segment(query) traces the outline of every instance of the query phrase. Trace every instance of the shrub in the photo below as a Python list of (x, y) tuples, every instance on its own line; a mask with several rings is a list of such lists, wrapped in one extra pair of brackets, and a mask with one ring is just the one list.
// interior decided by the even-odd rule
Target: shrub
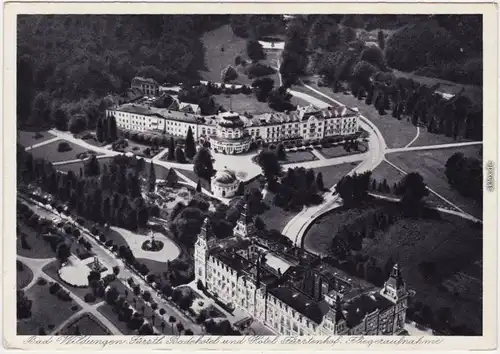
[(142, 296), (145, 301), (150, 301), (151, 299), (151, 293), (148, 291), (144, 291), (144, 294), (143, 292)]
[(245, 68), (245, 72), (250, 80), (251, 79), (258, 77), (271, 75), (275, 73), (275, 69), (274, 69), (269, 66), (264, 65), (259, 63), (254, 63)]
[(47, 281), (43, 278), (38, 278), (37, 283), (38, 285), (43, 286), (47, 284)]
[(113, 244), (112, 240), (106, 240), (108, 241), (104, 241), (106, 242), (104, 243), (106, 247), (110, 247), (114, 245)]
[(148, 274), (146, 277), (146, 281), (149, 283), (151, 283), (155, 282), (156, 278), (155, 274)]
[(106, 238), (102, 233), (100, 236), (99, 234), (99, 240), (104, 243), (105, 243), (107, 239)]
[(79, 115), (74, 117), (70, 120), (69, 127), (69, 131), (74, 134), (80, 133), (84, 131), (87, 127), (87, 123), (86, 119), (83, 115)]
[(85, 302), (90, 303), (96, 301), (96, 299), (95, 295), (91, 293), (87, 293), (86, 295), (85, 293), (84, 300)]
[(152, 304), (151, 302), (151, 307), (153, 310), (157, 310), (158, 308), (158, 304), (154, 302)]
[(62, 152), (71, 151), (72, 149), (72, 148), (68, 142), (60, 142), (58, 145), (58, 149), (57, 147), (58, 152)]
[(61, 288), (60, 284), (53, 282), (55, 283), (51, 283), (49, 289), (49, 293), (52, 294), (56, 294)]
[(64, 301), (70, 302), (72, 299), (68, 291), (61, 289), (57, 292), (57, 294), (58, 298)]

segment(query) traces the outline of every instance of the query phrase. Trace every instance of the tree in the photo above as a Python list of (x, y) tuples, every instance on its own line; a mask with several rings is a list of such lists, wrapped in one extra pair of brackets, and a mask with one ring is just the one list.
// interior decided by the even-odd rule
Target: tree
[(221, 80), (223, 83), (227, 83), (237, 79), (238, 78), (238, 74), (236, 70), (230, 65), (229, 65), (224, 69), (222, 70), (221, 75)]
[(71, 133), (75, 134), (83, 132), (87, 127), (87, 121), (86, 117), (80, 114), (72, 117), (69, 123), (69, 124), (68, 128)]
[(270, 93), (273, 89), (274, 85), (274, 80), (268, 77), (263, 77), (265, 78), (260, 78), (253, 81), (251, 85), (254, 91), (256, 96), (259, 101), (264, 102), (266, 101)]
[(168, 146), (168, 152), (167, 159), (168, 161), (172, 161), (175, 160), (175, 142), (173, 137), (170, 137), (169, 143)]
[(111, 269), (113, 269), (113, 273), (116, 277), (120, 272), (120, 270), (119, 266), (115, 266)]
[(84, 163), (84, 175), (87, 177), (98, 176), (100, 173), (100, 166), (96, 156), (92, 154), (88, 160)]
[(178, 324), (177, 322), (176, 328), (177, 326), (177, 330), (179, 334), (184, 330), (184, 327), (182, 323), (180, 321)]
[(201, 181), (199, 178), (196, 186), (196, 191), (199, 193), (201, 193), (202, 190)]
[(173, 168), (170, 168), (168, 171), (166, 178), (166, 180), (165, 180), (168, 187), (174, 187), (178, 182), (178, 178), (177, 174)]
[(287, 157), (286, 154), (285, 148), (283, 144), (281, 143), (277, 145), (277, 148), (276, 153), (279, 160), (286, 160)]
[(179, 146), (177, 146), (175, 150), (175, 158), (176, 162), (180, 163), (184, 163), (186, 162), (185, 153), (184, 155), (184, 150)]
[(113, 116), (115, 115), (110, 115), (106, 120), (108, 125), (107, 136), (107, 140), (111, 142), (113, 142), (117, 139), (118, 131), (117, 127), (116, 118)]
[(174, 323), (176, 322), (176, 318), (174, 316), (170, 316), (168, 320), (169, 323), (171, 323), (171, 333), (173, 336), (174, 331), (173, 333), (174, 329)]
[(106, 302), (107, 302), (110, 304), (115, 304), (116, 300), (118, 299), (119, 293), (118, 289), (114, 286), (112, 286), (106, 291), (105, 298)]
[(58, 130), (65, 131), (68, 129), (68, 118), (65, 110), (60, 107), (57, 107), (54, 111), (54, 122), (55, 126)]
[(148, 179), (148, 190), (149, 192), (153, 192), (155, 191), (156, 183), (156, 176), (155, 169), (153, 161), (151, 161), (150, 165), (150, 169)]
[(36, 125), (41, 126), (47, 125), (50, 121), (51, 110), (50, 107), (50, 97), (44, 92), (39, 92), (34, 98), (32, 103), (31, 116), (29, 120), (32, 125)]
[(275, 186), (277, 177), (281, 175), (282, 171), (282, 167), (279, 163), (277, 155), (273, 152), (268, 150), (262, 150), (257, 156), (256, 160), (259, 165), (260, 166), (268, 184), (269, 188), (272, 190)]
[(166, 326), (166, 325), (165, 321), (162, 321), (160, 325), (161, 325), (162, 331), (163, 334)]
[(254, 62), (257, 62), (266, 58), (266, 54), (264, 52), (262, 45), (256, 40), (251, 40), (247, 41), (246, 49), (248, 57)]
[(17, 314), (17, 319), (23, 319), (31, 317), (31, 313), (32, 301), (28, 299), (23, 290), (17, 290), (16, 294), (17, 296), (16, 305), (17, 303), (17, 309), (16, 316)]
[(189, 127), (187, 133), (185, 145), (185, 154), (188, 159), (192, 159), (196, 153), (196, 145), (194, 139), (193, 133), (191, 127)]
[(60, 262), (63, 263), (67, 262), (69, 257), (71, 254), (69, 246), (64, 242), (60, 242), (57, 247), (56, 251), (56, 255)]
[(193, 330), (188, 329), (187, 328), (184, 332), (185, 335), (192, 335), (195, 334), (191, 331)]
[(382, 50), (384, 50), (385, 46), (385, 39), (384, 34), (382, 30), (379, 30), (377, 38), (379, 48)]
[(195, 156), (193, 160), (193, 169), (197, 176), (206, 180), (209, 182), (215, 173), (213, 166), (212, 157), (209, 150), (203, 147), (203, 148), (199, 149)]
[(408, 207), (414, 207), (420, 205), (423, 198), (429, 194), (429, 192), (424, 182), (423, 177), (419, 173), (415, 172), (411, 172), (403, 177), (400, 183), (400, 191), (399, 191), (402, 196), (402, 204)]
[(318, 189), (319, 190), (321, 191), (325, 189), (324, 185), (322, 172), (318, 172), (318, 174), (316, 176), (316, 185)]

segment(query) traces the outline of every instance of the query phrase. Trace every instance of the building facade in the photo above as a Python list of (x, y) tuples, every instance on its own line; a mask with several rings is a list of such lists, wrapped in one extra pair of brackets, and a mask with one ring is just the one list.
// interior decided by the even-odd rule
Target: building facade
[(223, 198), (229, 198), (234, 197), (238, 189), (240, 182), (236, 176), (235, 172), (230, 170), (226, 170), (218, 171), (212, 179), (211, 188), (212, 186), (212, 192), (216, 197)]
[(202, 283), (207, 292), (230, 307), (238, 307), (280, 335), (393, 335), (401, 333), (404, 329), (408, 293), (397, 264), (382, 289), (374, 290), (373, 286), (364, 284), (347, 276), (337, 275), (340, 271), (325, 265), (306, 265), (291, 260), (283, 254), (272, 252), (260, 243), (253, 221), (245, 207), (234, 230), (234, 237), (217, 241), (211, 228), (209, 219), (205, 219), (201, 232), (195, 245), (195, 279)]
[(282, 141), (297, 142), (295, 141), (312, 142), (331, 137), (347, 137), (355, 135), (359, 130), (359, 112), (342, 106), (319, 109), (313, 106), (299, 107), (295, 111), (280, 113), (269, 113), (253, 116), (246, 116), (230, 111), (211, 116), (202, 116), (193, 112), (198, 111), (198, 107), (177, 105), (177, 110), (152, 107), (148, 105), (130, 103), (106, 110), (106, 116), (115, 116), (118, 128), (139, 131), (156, 131), (176, 136), (185, 137), (188, 129), (192, 129), (195, 139), (209, 141), (212, 149), (215, 153), (238, 154), (248, 151), (252, 142), (278, 143)]

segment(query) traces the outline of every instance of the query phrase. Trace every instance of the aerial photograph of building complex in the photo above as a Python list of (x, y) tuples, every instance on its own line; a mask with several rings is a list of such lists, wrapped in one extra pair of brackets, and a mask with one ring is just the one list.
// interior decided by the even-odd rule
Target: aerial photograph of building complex
[(214, 14), (210, 15), (22, 15), (17, 17), (17, 251), (17, 335), (275, 335), (297, 336), (364, 335), (411, 336), (477, 336), (483, 334), (483, 56), (481, 15)]

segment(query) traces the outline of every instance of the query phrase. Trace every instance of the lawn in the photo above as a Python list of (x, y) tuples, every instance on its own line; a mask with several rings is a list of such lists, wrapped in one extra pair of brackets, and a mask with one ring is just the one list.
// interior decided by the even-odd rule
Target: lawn
[[(34, 132), (18, 130), (18, 136), (17, 143), (21, 144), (22, 146), (27, 147), (31, 146), (35, 144), (38, 144), (47, 140), (54, 138), (56, 136), (46, 131), (38, 132)], [(38, 137), (36, 137), (36, 134), (38, 134)]]
[[(57, 141), (35, 148), (29, 151), (33, 154), (33, 158), (42, 158), (53, 163), (62, 161), (78, 159), (77, 155), (81, 153), (87, 152), (91, 152), (96, 155), (103, 155), (92, 151), (75, 144), (73, 144), (63, 139)], [(60, 152), (58, 150), (58, 145), (62, 142), (67, 142), (72, 149), (70, 151)]]
[[(16, 239), (17, 254), (24, 257), (35, 258), (51, 258), (55, 257), (55, 253), (52, 249), (48, 242), (46, 241), (32, 229), (27, 226), (22, 222), (18, 220), (19, 232)], [(26, 234), (26, 240), (29, 247), (28, 249), (23, 248), (21, 244), (21, 238), (20, 233)]]
[(33, 273), (31, 269), (23, 263), (18, 260), (17, 259), (16, 267), (17, 265), (16, 274), (16, 285), (17, 289), (22, 289), (24, 288), (32, 281), (33, 277)]
[(149, 155), (144, 154), (144, 150), (149, 148), (151, 152), (152, 150), (150, 145), (141, 144), (136, 142), (129, 139), (126, 141), (128, 142), (128, 146), (124, 149), (124, 153), (130, 152), (138, 156), (147, 158), (151, 158), (158, 154), (163, 149), (158, 149), (157, 152)]
[(324, 187), (329, 189), (335, 185), (340, 179), (346, 175), (355, 168), (359, 164), (356, 162), (354, 163), (347, 163), (336, 165), (321, 167), (313, 168), (316, 175), (320, 171), (323, 176)]
[[(299, 150), (297, 151), (287, 151), (286, 154), (286, 160), (281, 162), (283, 164), (297, 163), (309, 161), (314, 161), (319, 159), (310, 151), (306, 150), (302, 151), (303, 150)], [(286, 165), (285, 168), (286, 170)]]
[(37, 335), (41, 326), (48, 333), (74, 314), (81, 309), (80, 306), (73, 302), (68, 302), (60, 300), (57, 296), (49, 293), (49, 285), (48, 283), (44, 285), (35, 284), (25, 292), (26, 296), (32, 301), (31, 314), (30, 318), (19, 320), (17, 322), (17, 335)]
[(78, 335), (111, 335), (111, 333), (104, 324), (101, 323), (95, 316), (90, 313), (84, 313), (74, 321), (68, 324), (61, 329), (56, 335), (75, 335), (77, 329), (78, 331)]
[[(445, 173), (445, 164), (448, 158), (457, 152), (462, 152), (466, 156), (475, 157), (483, 160), (480, 154), (481, 146), (466, 146), (457, 148), (443, 149), (428, 151), (413, 151), (389, 154), (386, 157), (389, 161), (408, 173), (415, 171), (420, 173), (423, 177), (426, 184), (430, 188), (462, 209), (476, 217), (482, 218), (482, 203), (469, 198), (464, 197), (449, 186)], [(441, 204), (445, 205), (450, 208), (448, 204), (441, 200)]]
[[(276, 111), (270, 108), (267, 102), (262, 102), (258, 101), (254, 94), (252, 93), (247, 95), (245, 94), (238, 94), (228, 95), (222, 94), (218, 95), (214, 95), (214, 98), (218, 104), (222, 105), (226, 110), (232, 110), (241, 114), (248, 113), (254, 115), (262, 114)], [(289, 101), (293, 104), (299, 106), (306, 106), (310, 104), (308, 102), (296, 97), (291, 97), (293, 98)]]
[(332, 158), (351, 155), (356, 154), (362, 153), (367, 151), (367, 147), (366, 143), (359, 143), (358, 146), (359, 151), (355, 151), (353, 150), (349, 151), (349, 152), (345, 150), (343, 145), (341, 144), (329, 147), (323, 147), (320, 149), (318, 149), (318, 152), (326, 158)]
[[(476, 290), (476, 299), (472, 302), (469, 294), (463, 294), (459, 291), (449, 292), (441, 285), (461, 271), (466, 271), (469, 266), (482, 257), (482, 230), (470, 222), (455, 216), (441, 215), (441, 219), (422, 219), (402, 218), (383, 231), (377, 229), (374, 240), (364, 239), (361, 253), (371, 257), (375, 260), (377, 266), (383, 268), (390, 256), (399, 263), (408, 288), (417, 291), (414, 300), (430, 306), (434, 313), (441, 307), (449, 307), (453, 309), (455, 321), (459, 323), (470, 323), (472, 328), (480, 328), (481, 298), (480, 289)], [(304, 248), (316, 253), (325, 254), (333, 238), (342, 226), (361, 222), (365, 219), (372, 217), (374, 211), (381, 208), (382, 203), (371, 203), (364, 207), (355, 209), (338, 208), (325, 215), (315, 222), (307, 232), (304, 242)], [(423, 262), (433, 262), (436, 266), (436, 277), (430, 280), (424, 278), (419, 266)]]
[(465, 89), (464, 94), (476, 102), (482, 102), (482, 86), (461, 84), (437, 78), (416, 75), (412, 73), (403, 72), (393, 69), (392, 71), (395, 76), (398, 77), (408, 78), (425, 85), (431, 87), (438, 83), (441, 85), (436, 89), (440, 92), (452, 94), (456, 94), (460, 92), (463, 87), (464, 91)]

